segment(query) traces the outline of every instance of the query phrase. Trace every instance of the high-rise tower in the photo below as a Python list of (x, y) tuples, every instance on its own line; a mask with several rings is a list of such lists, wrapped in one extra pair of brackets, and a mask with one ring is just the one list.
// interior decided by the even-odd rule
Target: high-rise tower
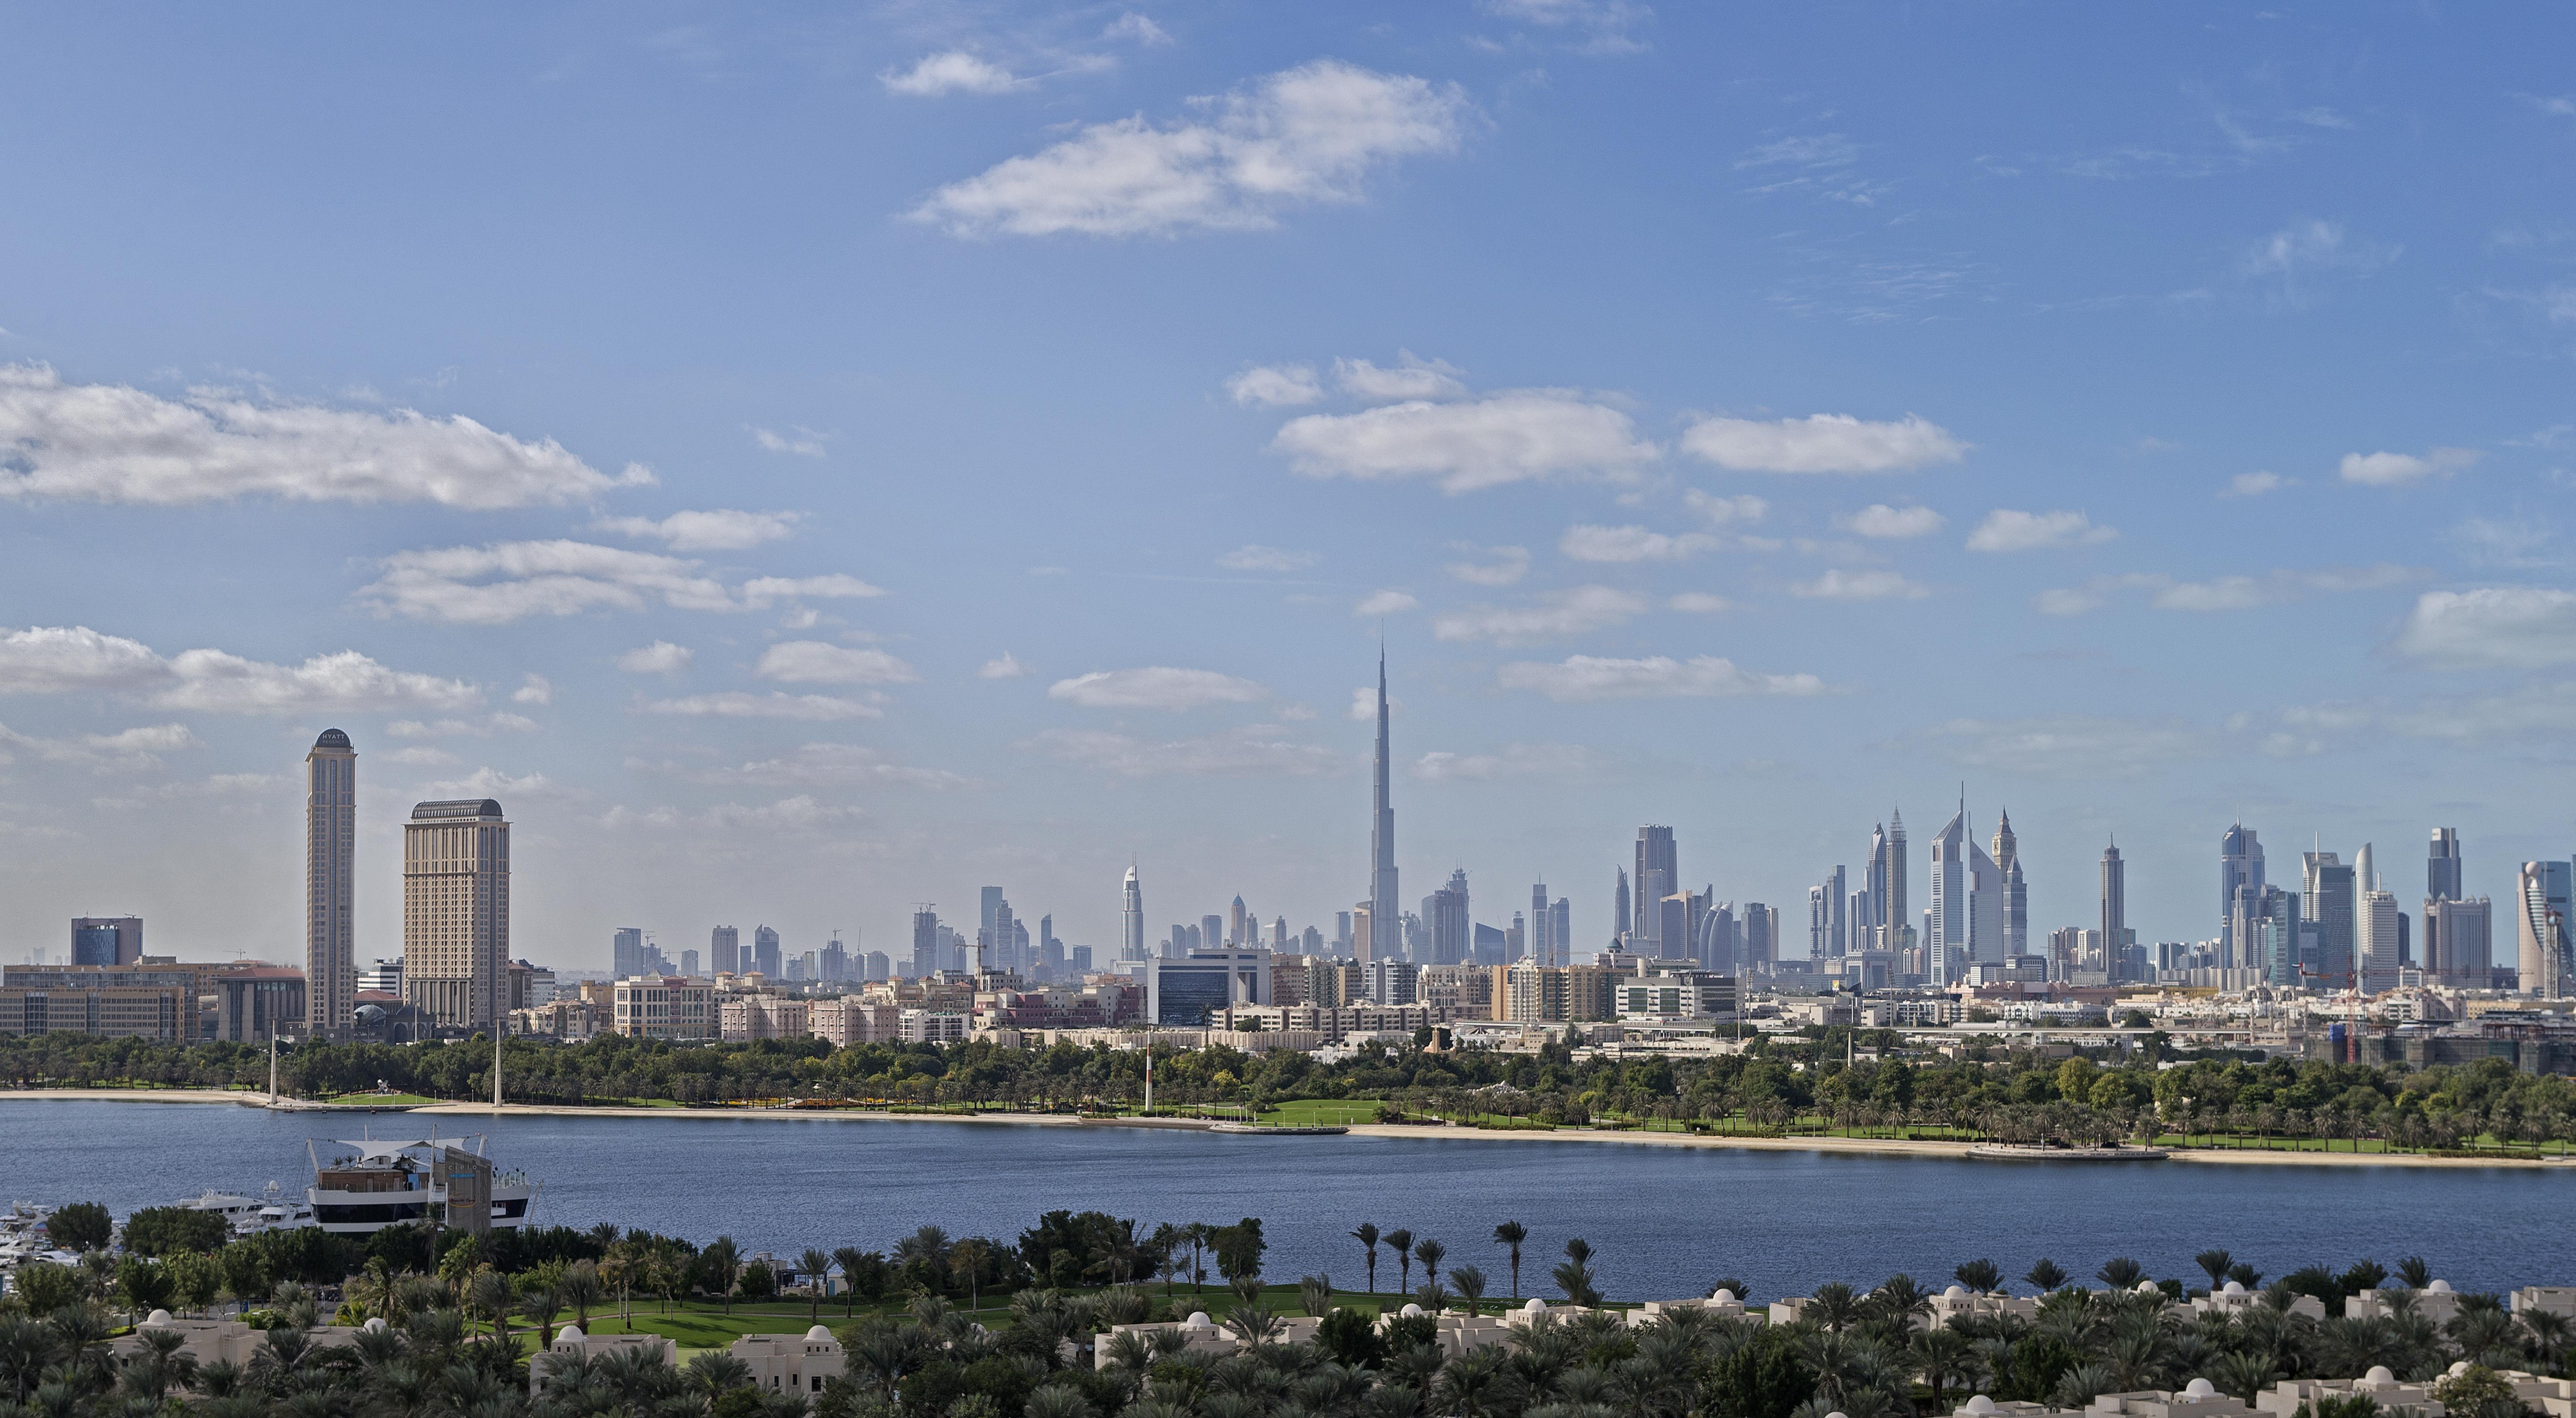
[(1402, 916), (1395, 852), (1395, 821), (1390, 799), (1390, 735), (1385, 660), (1382, 648), (1376, 704), (1377, 719), (1373, 783), (1372, 864), (1370, 894), (1371, 952), (1373, 958), (1395, 958), (1403, 955)]
[[(1669, 826), (1651, 825), (1639, 827), (1635, 849), (1635, 868), (1632, 880), (1635, 897), (1632, 913), (1635, 934), (1643, 941), (1661, 944), (1660, 904), (1663, 898), (1680, 890), (1674, 834)], [(1640, 953), (1654, 956), (1663, 952), (1659, 948), (1641, 948)]]
[(335, 728), (322, 731), (308, 755), (307, 863), (307, 1029), (324, 1038), (346, 1038), (352, 1030), (356, 987), (353, 923), (354, 808), (354, 750), (346, 733)]
[(1892, 811), (1885, 842), (1886, 850), (1885, 894), (1879, 906), (1880, 919), (1889, 932), (1888, 949), (1899, 949), (1902, 944), (1900, 937), (1911, 929), (1909, 914), (1907, 839), (1900, 808)]
[(2221, 836), (2221, 962), (2223, 968), (2259, 968), (2252, 943), (2236, 939), (2236, 920), (2246, 912), (2239, 905), (2239, 893), (2243, 891), (2255, 914), (2260, 916), (2266, 883), (2263, 851), (2256, 830), (2244, 828), (2238, 821)]
[(2128, 942), (2125, 913), (2125, 866), (2115, 842), (2107, 845), (2100, 862), (2101, 929), (2104, 971), (2113, 978), (2118, 979), (2120, 952)]
[(2427, 896), (2434, 900), (2464, 899), (2464, 863), (2457, 829), (2444, 827), (2433, 829), (2428, 851), (2427, 872)]
[(404, 996), (442, 1026), (482, 1029), (504, 1021), (508, 1007), (507, 976), (509, 941), (509, 825), (495, 799), (423, 802), (415, 806), (404, 832)]
[(2025, 879), (2018, 860), (2017, 838), (2010, 826), (2008, 812), (1999, 811), (1998, 825), (1993, 837), (1992, 858), (2001, 886), (2001, 927), (2003, 954), (2009, 957), (2029, 954), (2027, 891)]
[(1123, 884), (1122, 943), (1120, 959), (1130, 961), (1146, 960), (1144, 911), (1137, 867), (1132, 862)]

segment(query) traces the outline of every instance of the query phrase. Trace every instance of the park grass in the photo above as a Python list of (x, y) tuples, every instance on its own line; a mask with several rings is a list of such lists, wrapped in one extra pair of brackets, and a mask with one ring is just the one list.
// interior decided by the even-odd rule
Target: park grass
[(1375, 1122), (1382, 1103), (1376, 1100), (1285, 1100), (1258, 1115), (1262, 1124), (1290, 1126), (1345, 1126)]

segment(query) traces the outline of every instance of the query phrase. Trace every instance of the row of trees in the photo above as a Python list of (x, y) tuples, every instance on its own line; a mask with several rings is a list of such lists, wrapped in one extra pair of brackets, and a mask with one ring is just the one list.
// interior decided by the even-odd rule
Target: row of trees
[[(1330, 1064), (1285, 1050), (1252, 1057), (1223, 1047), (1156, 1055), (1157, 1103), (1264, 1107), (1295, 1099), (1385, 1099), (1402, 1109), (1577, 1123), (1603, 1118), (1783, 1130), (1802, 1125), (2018, 1133), (2060, 1128), (2384, 1141), (2402, 1147), (2449, 1149), (2487, 1138), (2517, 1143), (2576, 1139), (2576, 1079), (2522, 1074), (2504, 1060), (2422, 1069), (2209, 1056), (2180, 1061), (2156, 1044), (2127, 1055), (2046, 1059), (1986, 1041), (1969, 1042), (1960, 1058), (1882, 1057), (1845, 1064), (1846, 1042), (1885, 1052), (1901, 1045), (1892, 1032), (1835, 1030), (1755, 1041), (1745, 1054), (1703, 1059), (1579, 1059), (1561, 1042), (1531, 1054), (1379, 1047)], [(871, 1044), (835, 1049), (817, 1039), (693, 1045), (605, 1036), (575, 1045), (509, 1040), (502, 1051), (511, 1097), (564, 1104), (644, 1098), (696, 1103), (811, 1096), (1045, 1109), (1131, 1106), (1142, 1098), (1144, 1055), (1134, 1050), (1068, 1045), (1024, 1052), (978, 1041), (944, 1046)], [(173, 1044), (52, 1034), (0, 1037), (0, 1084), (266, 1087), (267, 1053), (237, 1043)], [(388, 1084), (401, 1091), (453, 1099), (489, 1096), (490, 1043), (486, 1040), (444, 1046), (300, 1045), (283, 1061), (284, 1086), (298, 1094), (330, 1094)]]

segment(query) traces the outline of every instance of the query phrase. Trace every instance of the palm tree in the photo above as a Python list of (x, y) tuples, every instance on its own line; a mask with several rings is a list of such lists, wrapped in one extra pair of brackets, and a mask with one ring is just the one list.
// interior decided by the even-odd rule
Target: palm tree
[(2041, 1258), (2023, 1277), (2025, 1281), (2043, 1292), (2055, 1291), (2064, 1285), (2069, 1278), (2063, 1269), (2047, 1258)]
[(554, 1321), (564, 1308), (556, 1290), (541, 1286), (523, 1292), (519, 1303), (520, 1313), (537, 1324), (540, 1332), (540, 1349), (551, 1348)]
[(1480, 1303), (1486, 1288), (1486, 1278), (1480, 1268), (1470, 1264), (1453, 1268), (1450, 1278), (1450, 1286), (1467, 1304), (1471, 1318), (1480, 1313)]
[(1598, 1307), (1600, 1295), (1593, 1286), (1594, 1272), (1589, 1263), (1592, 1253), (1588, 1243), (1578, 1237), (1568, 1240), (1565, 1249), (1567, 1260), (1554, 1267), (1553, 1276), (1567, 1303), (1586, 1308)]
[(2144, 1270), (2133, 1258), (2119, 1257), (2107, 1262), (2097, 1271), (2097, 1278), (2114, 1290), (2131, 1290), (2144, 1276)]
[(853, 1245), (834, 1249), (830, 1258), (840, 1269), (843, 1277), (845, 1304), (845, 1321), (854, 1313), (855, 1297), (855, 1279), (858, 1269), (864, 1261), (866, 1253)]
[(2428, 1286), (2432, 1278), (2428, 1262), (2421, 1255), (2411, 1255), (2401, 1260), (2397, 1266), (2397, 1274), (2409, 1289), (2422, 1290)]
[(607, 1300), (607, 1289), (592, 1261), (585, 1260), (576, 1262), (565, 1270), (557, 1283), (558, 1294), (564, 1304), (576, 1312), (577, 1321), (587, 1332), (591, 1308)]
[(1445, 1246), (1435, 1239), (1427, 1238), (1416, 1243), (1413, 1249), (1413, 1255), (1425, 1268), (1427, 1282), (1436, 1285), (1438, 1280), (1438, 1267), (1445, 1254)]
[(1954, 1277), (1962, 1286), (1971, 1291), (1983, 1294), (2001, 1289), (2002, 1281), (2000, 1270), (1992, 1259), (1980, 1259), (1965, 1263), (1955, 1268)]
[(2210, 1290), (2214, 1293), (2221, 1289), (2229, 1268), (2235, 1263), (2231, 1253), (2224, 1248), (2214, 1248), (2198, 1253), (2194, 1258), (2195, 1263), (2209, 1276)]
[(1410, 1290), (1409, 1273), (1412, 1260), (1411, 1249), (1414, 1239), (1409, 1229), (1400, 1228), (1383, 1233), (1382, 1238), (1391, 1249), (1398, 1260), (1400, 1268), (1399, 1295)]
[(1860, 1299), (1848, 1284), (1837, 1281), (1819, 1287), (1811, 1298), (1809, 1308), (1828, 1333), (1838, 1335), (1859, 1317), (1861, 1310)]
[(991, 1246), (981, 1238), (970, 1238), (959, 1242), (952, 1248), (950, 1264), (953, 1271), (965, 1279), (970, 1286), (970, 1311), (980, 1306), (980, 1277), (982, 1268), (991, 1255)]
[(1506, 1221), (1493, 1228), (1493, 1241), (1507, 1247), (1512, 1278), (1512, 1294), (1515, 1301), (1520, 1299), (1520, 1275), (1521, 1247), (1527, 1238), (1527, 1229), (1518, 1221)]
[(1353, 1238), (1360, 1241), (1366, 1249), (1368, 1284), (1369, 1293), (1374, 1294), (1374, 1269), (1377, 1259), (1377, 1247), (1381, 1238), (1378, 1229), (1373, 1223), (1364, 1222), (1348, 1234)]
[(1950, 1380), (1967, 1378), (1974, 1364), (1968, 1337), (1943, 1325), (1914, 1334), (1908, 1347), (1911, 1360), (1930, 1388), (1932, 1411), (1940, 1412), (1945, 1384)]
[(729, 1235), (719, 1236), (704, 1249), (702, 1256), (714, 1270), (725, 1310), (729, 1315), (731, 1295), (741, 1268), (741, 1251)]
[(515, 1307), (516, 1298), (507, 1277), (493, 1271), (478, 1271), (468, 1284), (466, 1302), (470, 1312), (485, 1320), (491, 1325), (494, 1338), (505, 1341), (509, 1338), (507, 1318)]
[(827, 1272), (834, 1258), (820, 1248), (808, 1248), (799, 1255), (798, 1266), (808, 1281), (809, 1325), (818, 1322), (820, 1297), (827, 1282)]
[(1330, 1309), (1331, 1285), (1327, 1275), (1311, 1275), (1302, 1278), (1299, 1285), (1301, 1305), (1305, 1314), (1320, 1319)]

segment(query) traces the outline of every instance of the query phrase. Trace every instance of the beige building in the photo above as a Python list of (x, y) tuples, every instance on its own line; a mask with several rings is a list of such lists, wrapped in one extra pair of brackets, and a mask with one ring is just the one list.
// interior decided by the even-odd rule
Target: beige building
[(719, 1035), (720, 1019), (716, 986), (705, 981), (681, 976), (639, 976), (617, 981), (613, 988), (613, 1032), (629, 1037), (687, 1041), (716, 1039)]
[(353, 1027), (356, 974), (353, 927), (355, 806), (354, 787), (355, 754), (347, 733), (336, 728), (323, 731), (308, 754), (306, 941), (307, 1028), (322, 1037), (347, 1039)]
[(488, 799), (418, 803), (404, 829), (404, 998), (444, 1028), (486, 1028), (506, 1018), (509, 953), (509, 826), (497, 801)]

